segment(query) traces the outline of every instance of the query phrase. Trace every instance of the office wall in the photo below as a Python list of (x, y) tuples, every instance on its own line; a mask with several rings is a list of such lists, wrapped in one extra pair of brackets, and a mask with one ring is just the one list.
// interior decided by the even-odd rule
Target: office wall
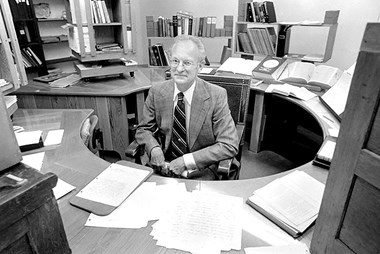
[[(338, 22), (339, 23), (332, 58), (326, 63), (344, 69), (349, 68), (356, 60), (365, 27), (368, 22), (378, 22), (380, 14), (380, 0), (336, 0), (332, 1), (326, 0), (273, 0), (275, 7), (278, 21), (289, 21), (318, 20), (323, 21), (324, 15), (326, 10), (340, 10)], [(196, 16), (217, 16), (218, 20), (222, 21), (224, 15), (234, 15), (236, 20), (238, 9), (238, 1), (226, 0), (194, 0), (190, 1), (182, 0), (131, 0), (136, 1), (134, 13), (136, 19), (137, 37), (137, 50), (136, 59), (141, 63), (147, 63), (148, 61), (146, 29), (145, 16), (152, 15), (156, 20), (159, 16), (170, 17), (179, 10), (192, 12)], [(324, 31), (297, 31), (293, 30), (291, 40), (291, 50), (296, 50), (300, 53), (314, 53), (319, 52), (327, 39), (323, 36), (315, 36), (320, 33), (323, 35)], [(219, 61), (222, 48), (227, 42), (226, 40), (220, 40), (204, 39), (204, 41), (210, 61)], [(164, 44), (169, 46), (173, 40), (170, 39), (163, 39)], [(221, 27), (224, 24), (218, 23), (217, 26)]]

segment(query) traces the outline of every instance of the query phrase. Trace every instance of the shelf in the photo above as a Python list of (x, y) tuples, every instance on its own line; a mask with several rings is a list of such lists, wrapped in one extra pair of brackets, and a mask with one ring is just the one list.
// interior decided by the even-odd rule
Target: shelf
[(120, 26), (123, 24), (119, 22), (113, 22), (111, 23), (95, 23), (94, 22), (93, 27), (97, 27), (110, 26)]
[(67, 20), (62, 18), (52, 18), (42, 19), (40, 18), (36, 20), (39, 22), (67, 22)]
[(49, 64), (54, 64), (64, 62), (74, 61), (78, 59), (75, 58), (70, 56), (71, 57), (65, 57), (54, 59), (50, 59), (46, 60), (46, 62), (49, 66)]
[[(239, 21), (235, 23), (235, 41), (234, 53), (249, 56), (262, 56), (263, 51), (259, 48), (266, 48), (259, 36), (254, 34), (263, 30), (260, 28), (266, 28), (270, 27), (274, 28), (277, 37), (274, 49), (275, 55), (279, 57), (283, 57), (295, 60), (323, 63), (327, 61), (331, 58), (335, 39), (337, 30), (337, 22), (339, 15), (339, 11), (325, 11), (324, 22), (316, 21), (288, 22), (265, 23), (257, 22), (249, 22)], [(293, 27), (323, 28), (328, 29), (326, 36), (327, 38), (324, 47), (323, 53), (309, 52), (307, 53), (289, 52), (289, 47), (292, 28)], [(239, 45), (243, 45), (242, 49)], [(269, 52), (267, 50), (263, 52)]]

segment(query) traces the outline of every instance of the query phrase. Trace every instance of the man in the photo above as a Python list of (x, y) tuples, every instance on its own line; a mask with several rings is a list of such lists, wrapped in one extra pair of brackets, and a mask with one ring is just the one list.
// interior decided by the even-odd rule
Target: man
[[(217, 166), (219, 161), (234, 157), (238, 150), (238, 138), (236, 129), (228, 106), (226, 89), (216, 86), (196, 77), (205, 62), (205, 50), (203, 44), (197, 37), (184, 35), (176, 36), (175, 44), (171, 47), (170, 62), (172, 80), (166, 81), (158, 85), (154, 85), (150, 90), (144, 106), (142, 122), (138, 126), (135, 137), (137, 143), (145, 145), (145, 151), (150, 159), (150, 163), (161, 175), (212, 180), (217, 179)], [(161, 143), (156, 139), (157, 134), (164, 137)]]

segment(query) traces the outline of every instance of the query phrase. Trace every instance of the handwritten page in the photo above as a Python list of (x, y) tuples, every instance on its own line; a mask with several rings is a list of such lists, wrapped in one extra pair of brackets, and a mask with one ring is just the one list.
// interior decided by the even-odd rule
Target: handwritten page
[(281, 246), (274, 246), (254, 247), (244, 248), (245, 254), (279, 254), (277, 253), (286, 254), (310, 254), (310, 252), (308, 248), (305, 244), (300, 243), (300, 244), (289, 245)]
[(44, 146), (55, 145), (57, 145), (61, 143), (63, 137), (64, 131), (63, 129), (60, 129), (56, 130), (50, 130), (48, 133), (46, 138), (44, 142)]
[(107, 168), (77, 194), (77, 197), (97, 202), (116, 207), (120, 205), (135, 189), (148, 175), (150, 172), (146, 170), (142, 170), (117, 164), (112, 164)]
[(241, 198), (218, 194), (212, 194), (199, 191), (194, 191), (182, 196), (179, 201), (168, 209), (164, 217), (154, 224), (151, 235), (157, 240), (157, 245), (165, 246), (167, 248), (173, 248), (196, 253), (220, 253), (221, 249), (227, 251), (232, 249), (241, 250), (241, 236), (242, 226), (240, 221), (241, 217), (243, 200)]

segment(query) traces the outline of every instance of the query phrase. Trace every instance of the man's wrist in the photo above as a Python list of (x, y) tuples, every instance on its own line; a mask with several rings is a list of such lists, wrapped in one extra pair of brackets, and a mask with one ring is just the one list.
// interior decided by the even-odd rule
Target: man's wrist
[(189, 154), (184, 154), (183, 157), (185, 165), (187, 170), (190, 170), (197, 169), (197, 167), (192, 153), (187, 153)]

